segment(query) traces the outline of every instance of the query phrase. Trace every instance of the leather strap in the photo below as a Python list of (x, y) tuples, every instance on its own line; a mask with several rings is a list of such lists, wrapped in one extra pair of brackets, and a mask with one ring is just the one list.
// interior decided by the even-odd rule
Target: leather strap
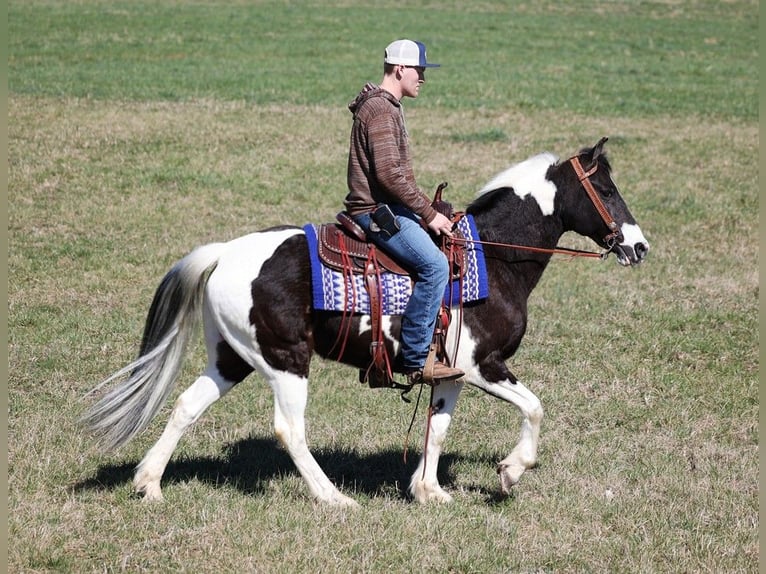
[(379, 266), (376, 255), (377, 251), (375, 247), (371, 245), (367, 262), (365, 266), (364, 279), (365, 287), (368, 292), (370, 303), (371, 335), (370, 352), (372, 359), (369, 370), (374, 368), (380, 373), (384, 374), (389, 380), (393, 379), (390, 361), (386, 347), (382, 326), (382, 285)]
[(619, 228), (604, 204), (589, 178), (595, 173), (599, 164), (595, 162), (593, 167), (587, 172), (585, 172), (577, 156), (573, 156), (570, 161), (580, 181), (600, 216), (612, 233), (606, 237), (610, 239), (620, 234)]
[(434, 385), (434, 373), (437, 351), (437, 347), (436, 343), (431, 343), (427, 357), (423, 368), (422, 377), (423, 384)]

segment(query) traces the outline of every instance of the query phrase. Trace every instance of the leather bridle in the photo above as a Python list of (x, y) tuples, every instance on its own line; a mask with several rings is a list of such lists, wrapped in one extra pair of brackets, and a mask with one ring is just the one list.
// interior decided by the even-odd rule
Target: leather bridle
[(577, 156), (570, 157), (570, 161), (579, 180), (600, 216), (610, 230), (610, 233), (605, 236), (603, 241), (610, 252), (615, 246), (615, 245), (623, 240), (622, 232), (595, 189), (589, 178), (598, 170), (598, 162), (594, 160), (594, 166), (585, 172)]

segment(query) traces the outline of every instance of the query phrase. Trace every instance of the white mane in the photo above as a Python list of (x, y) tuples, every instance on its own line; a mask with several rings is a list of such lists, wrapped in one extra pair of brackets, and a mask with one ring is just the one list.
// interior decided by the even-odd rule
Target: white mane
[(524, 161), (514, 165), (497, 175), (491, 180), (477, 193), (477, 197), (494, 190), (505, 187), (512, 188), (515, 194), (522, 198), (530, 194), (537, 201), (543, 214), (548, 215), (553, 213), (556, 188), (554, 184), (545, 177), (549, 167), (558, 162), (558, 156), (548, 152), (543, 152)]

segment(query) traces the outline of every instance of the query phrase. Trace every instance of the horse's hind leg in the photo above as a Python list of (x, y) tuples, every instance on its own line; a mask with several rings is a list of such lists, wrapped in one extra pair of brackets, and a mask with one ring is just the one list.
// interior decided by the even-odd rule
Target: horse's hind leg
[(185, 391), (177, 399), (165, 429), (157, 442), (146, 454), (137, 467), (133, 482), (136, 492), (143, 493), (145, 500), (161, 500), (162, 496), (160, 482), (166, 467), (179, 441), (185, 432), (204, 412), (207, 408), (230, 391), (237, 384), (254, 370), (224, 342), (212, 319), (209, 307), (205, 305), (203, 312), (208, 365), (203, 374)]
[(168, 422), (160, 438), (146, 454), (137, 467), (133, 482), (136, 492), (143, 493), (145, 500), (162, 500), (160, 482), (166, 467), (179, 441), (185, 432), (202, 414), (207, 408), (231, 389), (235, 383), (224, 380), (219, 373), (215, 365), (211, 365), (176, 401)]
[(308, 378), (294, 374), (274, 371), (267, 375), (274, 394), (274, 430), (278, 439), (286, 449), (293, 462), (306, 482), (313, 496), (319, 501), (333, 505), (346, 506), (358, 506), (355, 501), (339, 492), (323, 471), (310, 452), (306, 441), (304, 417), (308, 394)]

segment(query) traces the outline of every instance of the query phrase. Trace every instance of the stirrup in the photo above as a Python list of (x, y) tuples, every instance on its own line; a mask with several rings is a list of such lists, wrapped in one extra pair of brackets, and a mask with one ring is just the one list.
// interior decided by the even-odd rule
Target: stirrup
[(437, 345), (433, 343), (429, 346), (429, 350), (422, 372), (422, 382), (429, 385), (434, 385), (434, 369), (436, 362)]

